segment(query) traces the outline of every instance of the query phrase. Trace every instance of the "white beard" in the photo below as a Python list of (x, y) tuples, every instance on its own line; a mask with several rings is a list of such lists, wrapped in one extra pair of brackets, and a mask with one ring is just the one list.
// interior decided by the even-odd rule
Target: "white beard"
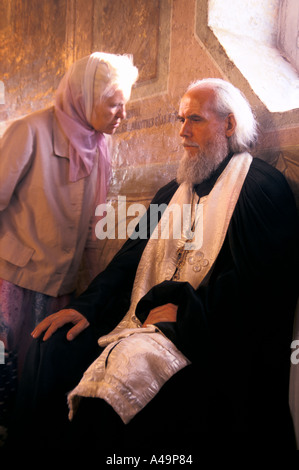
[(211, 174), (215, 171), (228, 154), (229, 149), (227, 139), (225, 136), (217, 135), (215, 139), (211, 143), (206, 146), (205, 151), (199, 149), (196, 155), (189, 156), (188, 151), (185, 151), (178, 168), (177, 173), (177, 182), (180, 184), (184, 182), (193, 184), (198, 184), (209, 178)]

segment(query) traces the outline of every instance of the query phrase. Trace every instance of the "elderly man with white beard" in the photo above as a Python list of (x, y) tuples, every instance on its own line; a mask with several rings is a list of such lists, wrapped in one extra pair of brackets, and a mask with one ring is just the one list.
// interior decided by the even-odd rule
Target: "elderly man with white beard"
[[(298, 261), (298, 219), (293, 195), (283, 175), (265, 162), (249, 154), (256, 141), (257, 125), (249, 104), (239, 90), (221, 79), (204, 79), (191, 84), (181, 100), (178, 116), (184, 153), (175, 179), (158, 191), (145, 216), (148, 223), (138, 225), (147, 227), (147, 237), (130, 237), (103, 272), (97, 276), (86, 291), (65, 309), (46, 318), (32, 333), (34, 340), (28, 356), (14, 425), (15, 435), (11, 442), (12, 448), (73, 448), (96, 449), (101, 453), (131, 449), (133, 453), (166, 451), (194, 455), (207, 448), (278, 449), (294, 449), (293, 427), (288, 404), (288, 388), (293, 317), (297, 297), (295, 271)], [(170, 228), (169, 237), (163, 237), (163, 222), (174, 204), (191, 207), (187, 230), (183, 226), (181, 237), (175, 238)], [(168, 205), (155, 228), (150, 223), (151, 206)], [(203, 243), (192, 245), (192, 239), (200, 229)], [(196, 209), (201, 206), (201, 217), (196, 217)]]

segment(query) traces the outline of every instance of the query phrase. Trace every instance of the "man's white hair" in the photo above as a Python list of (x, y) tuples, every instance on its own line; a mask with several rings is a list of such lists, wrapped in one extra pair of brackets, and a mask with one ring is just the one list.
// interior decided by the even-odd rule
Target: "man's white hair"
[(257, 123), (250, 106), (247, 100), (241, 91), (230, 83), (224, 80), (215, 78), (209, 78), (192, 82), (187, 89), (187, 92), (194, 88), (204, 88), (208, 87), (213, 89), (216, 95), (216, 108), (215, 110), (220, 116), (225, 117), (231, 113), (234, 115), (236, 122), (236, 129), (234, 134), (229, 139), (229, 149), (234, 153), (238, 153), (249, 150), (255, 143), (257, 139)]

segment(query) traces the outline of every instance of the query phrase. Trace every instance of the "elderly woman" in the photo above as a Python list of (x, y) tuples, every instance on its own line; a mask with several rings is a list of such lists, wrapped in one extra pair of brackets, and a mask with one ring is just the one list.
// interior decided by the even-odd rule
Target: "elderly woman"
[[(66, 305), (75, 289), (79, 265), (84, 251), (93, 237), (90, 228), (96, 205), (105, 201), (109, 182), (110, 158), (105, 134), (113, 135), (125, 115), (125, 106), (130, 97), (131, 88), (137, 79), (138, 72), (129, 56), (95, 52), (73, 64), (61, 81), (57, 91), (55, 106), (36, 112), (16, 121), (7, 129), (1, 141), (0, 154), (0, 232), (0, 339), (5, 345), (5, 364), (0, 366), (0, 406), (4, 406), (15, 382), (13, 375), (20, 369), (32, 328), (43, 318)], [(0, 408), (0, 426), (4, 419), (5, 410)]]

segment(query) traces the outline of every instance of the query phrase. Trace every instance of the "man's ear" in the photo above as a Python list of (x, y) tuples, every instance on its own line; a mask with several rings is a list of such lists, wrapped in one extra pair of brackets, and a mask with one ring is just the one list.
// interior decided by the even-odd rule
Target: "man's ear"
[(225, 122), (225, 132), (227, 137), (231, 137), (234, 133), (236, 128), (236, 122), (234, 114), (231, 113), (226, 117)]

